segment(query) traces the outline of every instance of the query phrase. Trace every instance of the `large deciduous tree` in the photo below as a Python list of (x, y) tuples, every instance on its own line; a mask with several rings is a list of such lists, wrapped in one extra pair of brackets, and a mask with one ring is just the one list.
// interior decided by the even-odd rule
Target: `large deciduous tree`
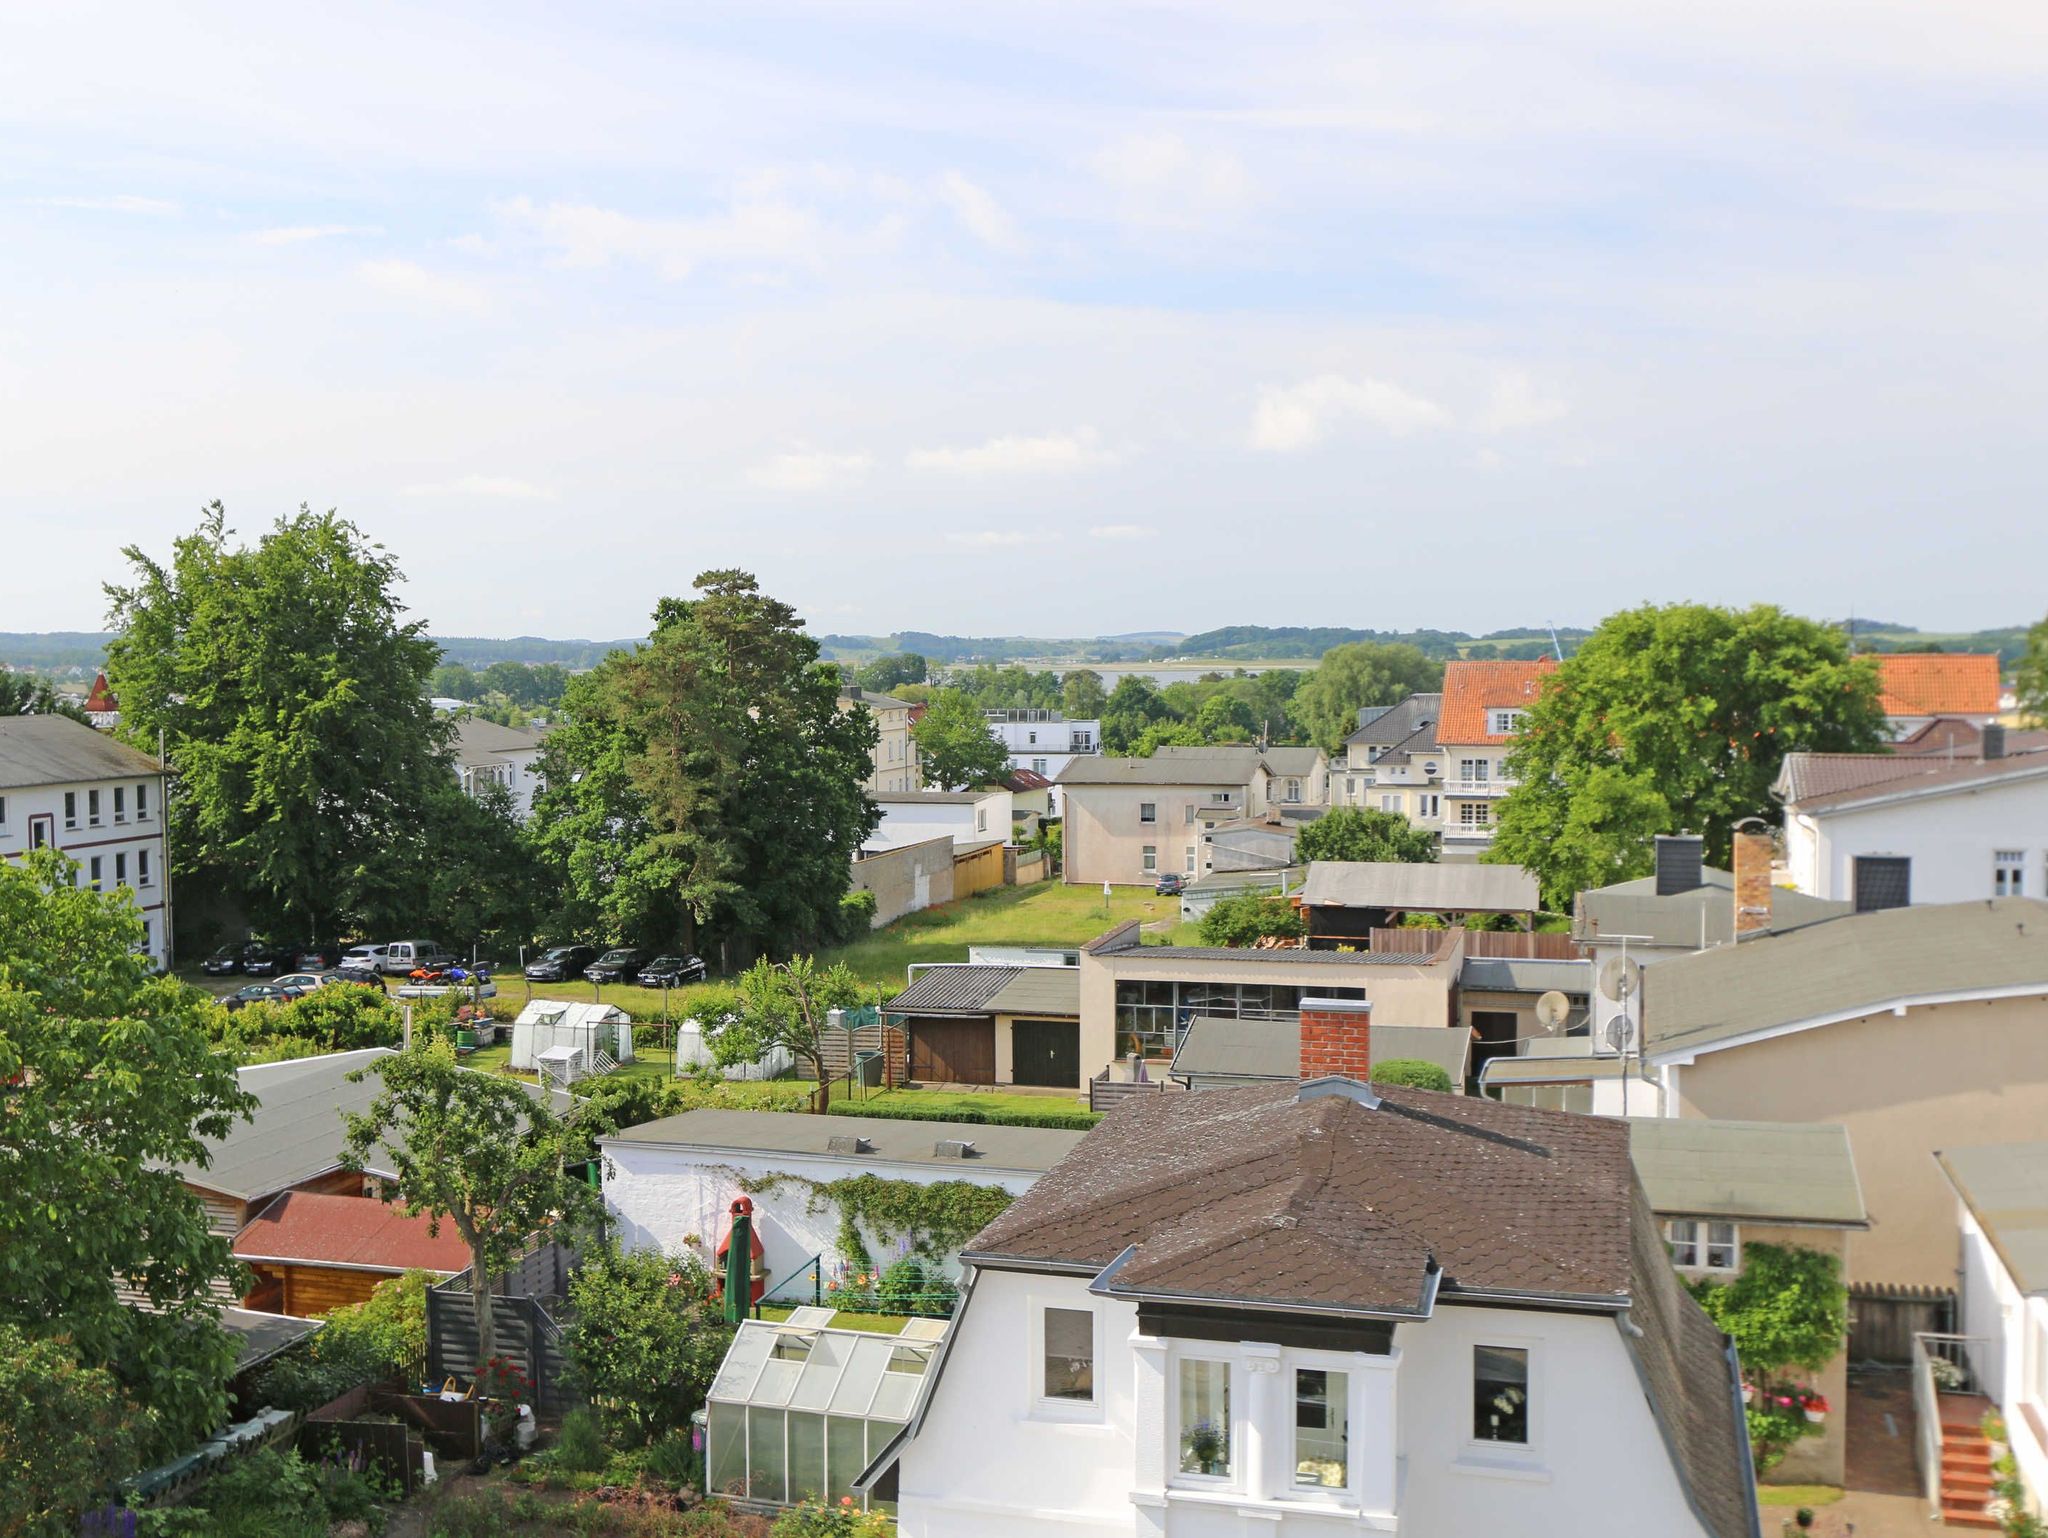
[(382, 1193), (409, 1215), (428, 1217), (431, 1233), (450, 1222), (471, 1253), (470, 1281), (477, 1323), (479, 1365), (496, 1354), (490, 1304), (492, 1276), (512, 1264), (528, 1237), (556, 1222), (572, 1222), (590, 1216), (591, 1189), (565, 1173), (565, 1165), (582, 1147), (571, 1127), (519, 1081), (461, 1068), (445, 1038), (423, 1031), (405, 1051), (379, 1060), (350, 1078), (381, 1080), (381, 1088), (365, 1113), (347, 1113), (346, 1164), (359, 1170), (373, 1157), (397, 1177)]
[(2033, 727), (2048, 726), (2048, 617), (2028, 629), (2024, 651), (2015, 664), (2015, 690), (2023, 721)]
[(697, 598), (662, 600), (649, 642), (574, 680), (563, 702), (564, 721), (547, 739), (540, 764), (547, 787), (536, 804), (539, 846), (564, 903), (554, 923), (561, 934), (596, 932), (620, 940), (669, 944), (683, 929), (703, 925), (747, 951), (781, 951), (836, 934), (852, 856), (880, 819), (862, 785), (870, 774), (877, 728), (867, 713), (838, 709), (839, 678), (790, 607), (762, 594), (749, 573), (714, 570), (696, 579)]
[(923, 777), (938, 788), (950, 791), (984, 786), (1000, 779), (1008, 769), (1008, 753), (1004, 744), (992, 735), (981, 707), (965, 691), (943, 688), (933, 695), (924, 714), (912, 728)]
[(1296, 838), (1296, 858), (1300, 861), (1394, 861), (1414, 863), (1434, 863), (1438, 855), (1436, 835), (1415, 827), (1401, 814), (1373, 809), (1337, 808), (1303, 827)]
[[(20, 862), (0, 861), (0, 1171), (0, 1322), (36, 1340), (60, 1340), (81, 1369), (107, 1371), (145, 1415), (139, 1429), (145, 1457), (216, 1428), (226, 1411), (225, 1387), (237, 1350), (219, 1325), (214, 1285), (240, 1275), (227, 1240), (210, 1231), (204, 1210), (177, 1167), (205, 1161), (207, 1141), (222, 1139), (253, 1102), (240, 1091), (230, 1059), (211, 1044), (206, 1025), (219, 1006), (183, 984), (150, 976), (141, 922), (126, 896), (74, 886), (75, 868), (53, 852), (39, 850)], [(147, 1301), (144, 1308), (123, 1300), (124, 1284)]]
[(1100, 718), (1108, 698), (1099, 673), (1083, 668), (1068, 671), (1062, 678), (1060, 707), (1068, 719), (1085, 720)]
[(1394, 704), (1412, 693), (1433, 691), (1441, 687), (1444, 667), (1413, 646), (1402, 643), (1355, 642), (1338, 646), (1325, 653), (1315, 669), (1295, 688), (1290, 709), (1314, 743), (1328, 753), (1335, 753), (1356, 728), (1357, 711), (1365, 706)]
[(1776, 812), (1769, 791), (1786, 754), (1795, 751), (1871, 751), (1884, 741), (1876, 669), (1869, 660), (1852, 658), (1840, 632), (1765, 604), (1737, 610), (1700, 605), (1645, 606), (1610, 616), (1554, 674), (1524, 720), (1508, 765), (1518, 783), (1504, 801), (1488, 859), (1526, 865), (1542, 882), (1546, 905), (1563, 911), (1582, 883), (1630, 878), (1651, 870), (1654, 832), (1685, 829), (1704, 834), (1708, 859), (1725, 864), (1737, 821)]

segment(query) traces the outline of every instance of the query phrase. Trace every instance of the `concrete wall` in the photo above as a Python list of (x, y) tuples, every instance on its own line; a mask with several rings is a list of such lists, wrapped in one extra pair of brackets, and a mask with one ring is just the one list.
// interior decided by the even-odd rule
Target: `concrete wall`
[(1914, 904), (1971, 901), (1994, 896), (1993, 856), (1996, 851), (2023, 851), (2024, 896), (2048, 896), (2048, 775), (1863, 809), (1809, 817), (1787, 811), (1786, 856), (1789, 877), (1799, 889), (1815, 896), (1845, 901), (1854, 898), (1854, 858), (1859, 855), (1903, 855), (1911, 860), (1911, 897)]
[(877, 906), (873, 927), (880, 928), (905, 914), (950, 901), (954, 898), (953, 845), (950, 835), (940, 835), (924, 841), (862, 856), (851, 863), (852, 886), (876, 893)]
[(1670, 1114), (1765, 1121), (1842, 1123), (1848, 1130), (1873, 1228), (1852, 1247), (1850, 1278), (1862, 1282), (1946, 1286), (1955, 1283), (1954, 1197), (1932, 1158), (1934, 1150), (2038, 1138), (2048, 1121), (2048, 1000), (2037, 997), (1922, 1006), (1896, 1016), (1887, 1012), (1701, 1055), (1669, 1070), (1675, 1095)]

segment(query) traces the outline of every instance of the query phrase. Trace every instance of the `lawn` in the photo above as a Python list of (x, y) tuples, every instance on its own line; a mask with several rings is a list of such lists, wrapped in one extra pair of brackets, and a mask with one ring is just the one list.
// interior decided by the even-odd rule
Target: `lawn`
[(851, 1098), (842, 1090), (835, 1097), (835, 1103), (874, 1107), (878, 1114), (888, 1115), (887, 1106), (892, 1103), (913, 1106), (925, 1112), (953, 1114), (969, 1111), (1032, 1114), (1073, 1111), (1087, 1097), (1070, 1090), (1036, 1094), (975, 1090), (910, 1090), (882, 1090)]
[(1771, 1507), (1821, 1507), (1833, 1504), (1843, 1499), (1844, 1491), (1841, 1487), (1825, 1485), (1773, 1485), (1765, 1484), (1758, 1487), (1758, 1498), (1761, 1505)]

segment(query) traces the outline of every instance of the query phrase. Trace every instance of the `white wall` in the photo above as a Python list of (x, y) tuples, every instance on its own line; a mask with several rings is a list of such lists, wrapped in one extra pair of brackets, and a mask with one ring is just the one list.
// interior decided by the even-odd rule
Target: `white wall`
[[(1187, 1538), (1235, 1538), (1249, 1532), (1304, 1538), (1393, 1530), (1432, 1537), (1483, 1533), (1568, 1534), (1581, 1538), (1701, 1535), (1612, 1317), (1444, 1307), (1427, 1323), (1398, 1326), (1393, 1356), (1286, 1351), (1249, 1344), (1153, 1340), (1138, 1335), (1134, 1307), (1089, 1296), (1084, 1278), (983, 1271), (977, 1278), (922, 1432), (901, 1456), (899, 1521), (905, 1538), (1121, 1533)], [(1334, 1367), (1350, 1374), (1352, 1501), (1348, 1510), (1292, 1488), (1292, 1367)], [(1183, 1354), (1231, 1361), (1236, 1468), (1225, 1486), (1186, 1481), (1177, 1472), (1174, 1373)], [(1525, 1346), (1532, 1352), (1532, 1444), (1521, 1450), (1471, 1441), (1473, 1346)], [(1096, 1315), (1096, 1406), (1039, 1400), (1042, 1310), (1048, 1306), (1090, 1309)]]
[(875, 797), (882, 816), (878, 827), (869, 840), (870, 847), (895, 847), (943, 836), (952, 838), (956, 843), (973, 843), (988, 840), (1008, 841), (1012, 832), (1011, 792), (998, 789), (979, 795), (973, 802), (935, 801), (912, 796), (894, 800), (883, 794)]
[(2048, 1300), (2022, 1294), (1974, 1217), (1959, 1203), (1959, 1224), (1961, 1232), (1960, 1333), (1985, 1343), (1971, 1346), (1973, 1366), (2006, 1422), (2021, 1477), (2037, 1502), (2048, 1498), (2048, 1452), (2022, 1407), (2031, 1402), (2038, 1417), (2048, 1411)]
[(1854, 859), (1859, 855), (1897, 855), (1911, 858), (1911, 900), (1916, 904), (1970, 901), (1993, 897), (1993, 853), (2005, 850), (2024, 850), (2024, 896), (2048, 896), (2048, 775), (1939, 795), (1926, 795), (1877, 806), (1813, 816), (1788, 810), (1786, 821), (1786, 870), (1797, 889), (1814, 896), (1845, 901), (1854, 898)]
[[(163, 777), (152, 773), (113, 779), (1, 790), (5, 818), (0, 818), (0, 859), (21, 857), (32, 847), (32, 826), (41, 820), (51, 845), (80, 865), (79, 883), (90, 884), (93, 859), (99, 860), (99, 888), (107, 893), (125, 887), (148, 928), (148, 952), (160, 967), (171, 962), (170, 882), (164, 836)], [(146, 816), (136, 816), (136, 786), (146, 785)], [(66, 822), (65, 793), (73, 795), (73, 818)], [(122, 793), (122, 813), (116, 818), (113, 799), (116, 788)], [(90, 792), (100, 797), (97, 819), (90, 813)], [(146, 852), (149, 869), (146, 883), (142, 880), (142, 857)]]

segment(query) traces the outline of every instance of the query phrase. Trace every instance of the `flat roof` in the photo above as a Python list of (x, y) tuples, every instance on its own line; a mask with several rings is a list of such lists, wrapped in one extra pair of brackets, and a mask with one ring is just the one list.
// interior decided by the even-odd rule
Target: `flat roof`
[(1799, 1124), (1682, 1118), (1630, 1118), (1631, 1148), (1637, 1170), (1654, 1209), (1661, 1214), (1846, 1227), (1868, 1227), (1868, 1217), (1846, 1128), (1836, 1124)]
[(1334, 907), (1513, 912), (1534, 912), (1541, 906), (1537, 879), (1523, 867), (1472, 862), (1451, 864), (1390, 861), (1316, 861), (1309, 863), (1306, 881), (1300, 896), (1304, 907)]
[[(1173, 1077), (1275, 1080), (1294, 1080), (1300, 1077), (1299, 1021), (1295, 1020), (1256, 1020), (1198, 1015), (1190, 1024), (1168, 1070)], [(1444, 1068), (1457, 1086), (1463, 1087), (1470, 1041), (1469, 1032), (1453, 1027), (1412, 1026), (1374, 1023), (1371, 1028), (1373, 1060), (1418, 1059)]]
[[(715, 1153), (736, 1151), (804, 1155), (876, 1165), (940, 1166), (970, 1180), (978, 1170), (1043, 1172), (1059, 1162), (1086, 1134), (1080, 1131), (996, 1125), (969, 1122), (705, 1108), (639, 1125), (598, 1140), (601, 1145), (656, 1146)], [(970, 1158), (935, 1152), (935, 1144), (951, 1141), (971, 1142), (976, 1151)], [(870, 1146), (863, 1152), (834, 1152), (829, 1142), (839, 1138), (863, 1139)], [(1048, 1098), (1048, 1107), (1064, 1108), (1061, 1102)]]
[[(1483, 1067), (1479, 1077), (1482, 1088), (1505, 1084), (1547, 1084), (1618, 1080), (1625, 1075), (1624, 1065), (1618, 1057), (1593, 1055), (1589, 1052), (1577, 1055), (1530, 1055), (1493, 1057)], [(1647, 1086), (1651, 1081), (1638, 1078)]]

